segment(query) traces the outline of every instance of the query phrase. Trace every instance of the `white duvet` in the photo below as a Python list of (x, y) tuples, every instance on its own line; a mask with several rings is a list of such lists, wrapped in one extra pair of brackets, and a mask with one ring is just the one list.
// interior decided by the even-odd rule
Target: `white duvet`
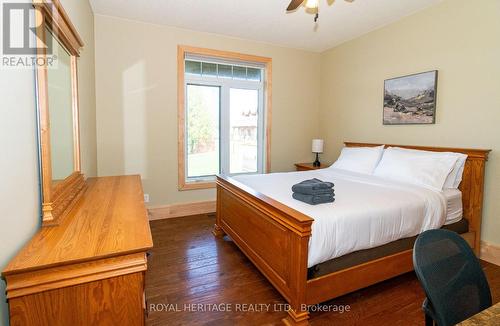
[[(426, 230), (439, 228), (444, 224), (446, 216), (446, 200), (441, 192), (419, 186), (387, 180), (370, 175), (360, 174), (338, 169), (331, 168), (313, 171), (236, 176), (235, 179), (255, 190), (313, 218), (312, 233), (309, 244), (308, 259), (308, 267), (356, 251), (376, 247), (403, 238), (414, 236)], [(291, 185), (312, 178), (334, 182), (335, 202), (313, 206), (303, 203), (292, 198)]]

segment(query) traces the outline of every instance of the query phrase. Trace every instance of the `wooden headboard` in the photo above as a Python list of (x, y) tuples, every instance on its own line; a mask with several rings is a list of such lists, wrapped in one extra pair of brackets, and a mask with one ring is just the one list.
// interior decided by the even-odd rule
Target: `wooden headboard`
[[(488, 159), (488, 155), (491, 150), (479, 149), (454, 148), (423, 146), (417, 146), (401, 145), (385, 144), (385, 147), (399, 147), (411, 149), (440, 152), (453, 152), (462, 153), (468, 155), (465, 165), (462, 181), (459, 188), (462, 192), (463, 216), (469, 221), (469, 231), (475, 233), (474, 242), (474, 252), (479, 256), (483, 200), (485, 163)], [(379, 146), (383, 144), (345, 142), (345, 147), (368, 147)]]

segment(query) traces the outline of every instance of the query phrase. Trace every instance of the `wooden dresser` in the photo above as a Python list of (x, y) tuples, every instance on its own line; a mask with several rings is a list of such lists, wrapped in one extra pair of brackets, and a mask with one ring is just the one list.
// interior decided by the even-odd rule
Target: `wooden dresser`
[(147, 252), (153, 245), (146, 209), (144, 205), (141, 181), (139, 176), (108, 177), (92, 178), (87, 180), (87, 189), (68, 215), (61, 220), (59, 225), (43, 227), (7, 266), (3, 272), (7, 285), (6, 291), (9, 307), (11, 325), (62, 325), (66, 326), (89, 325), (143, 325), (145, 316), (144, 288), (145, 272), (147, 268)]

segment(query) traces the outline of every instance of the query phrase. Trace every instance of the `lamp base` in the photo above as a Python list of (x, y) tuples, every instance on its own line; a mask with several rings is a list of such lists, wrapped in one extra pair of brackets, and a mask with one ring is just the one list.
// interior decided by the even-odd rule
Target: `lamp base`
[(316, 159), (313, 163), (314, 168), (315, 167), (319, 167), (321, 164), (319, 160), (319, 153), (316, 153)]

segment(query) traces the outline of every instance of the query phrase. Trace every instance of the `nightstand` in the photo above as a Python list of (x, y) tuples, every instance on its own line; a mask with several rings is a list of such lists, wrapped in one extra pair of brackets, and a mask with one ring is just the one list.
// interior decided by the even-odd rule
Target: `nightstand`
[(302, 171), (313, 170), (321, 169), (325, 168), (329, 166), (329, 164), (327, 164), (321, 163), (320, 166), (317, 167), (313, 166), (313, 163), (297, 163), (295, 164), (297, 172), (298, 171)]

